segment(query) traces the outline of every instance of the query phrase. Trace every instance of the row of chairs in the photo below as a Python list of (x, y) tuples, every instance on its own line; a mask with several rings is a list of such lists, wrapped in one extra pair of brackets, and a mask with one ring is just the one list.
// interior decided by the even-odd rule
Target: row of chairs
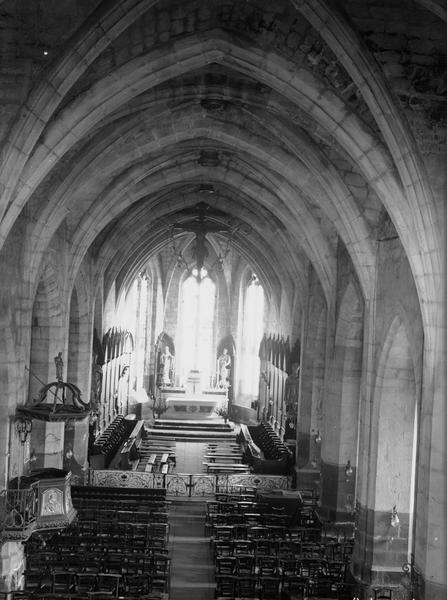
[(206, 513), (207, 529), (209, 533), (215, 562), (216, 598), (232, 598), (243, 597), (265, 600), (277, 600), (290, 597), (297, 598), (313, 597), (352, 598), (353, 587), (346, 581), (352, 550), (352, 541), (324, 538), (322, 524), (315, 510), (313, 495), (309, 494), (309, 502), (302, 506), (302, 519), (292, 527), (284, 527), (285, 511), (282, 507), (263, 507), (259, 513), (248, 513), (251, 520), (260, 521), (256, 526), (241, 522), (247, 519), (246, 508), (253, 509), (254, 504), (248, 505), (233, 498), (208, 503)]
[(336, 581), (345, 581), (347, 572), (348, 563), (345, 561), (335, 561), (320, 557), (303, 556), (298, 558), (288, 558), (269, 555), (241, 554), (230, 556), (219, 556), (215, 557), (215, 569), (216, 575), (246, 575), (262, 577), (263, 576), (275, 576), (284, 574), (288, 576), (293, 575), (298, 575), (309, 578), (326, 577)]
[(304, 558), (321, 558), (332, 561), (340, 561), (349, 562), (349, 555), (344, 554), (342, 550), (333, 551), (331, 546), (325, 546), (324, 544), (311, 542), (295, 544), (295, 551), (290, 551), (290, 540), (279, 539), (275, 540), (259, 538), (255, 540), (243, 540), (221, 541), (214, 542), (212, 549), (213, 557), (222, 556), (237, 556), (241, 554), (251, 554), (256, 558), (262, 556), (273, 556), (279, 558), (294, 560), (300, 560)]
[(210, 529), (211, 536), (209, 541), (213, 544), (217, 541), (230, 541), (234, 539), (242, 539), (253, 540), (260, 539), (271, 540), (286, 539), (288, 536), (288, 529), (284, 526), (275, 526), (277, 525), (266, 526), (250, 525), (241, 523), (243, 524), (223, 525), (213, 525)]
[(169, 537), (169, 523), (164, 519), (160, 521), (156, 520), (146, 523), (137, 522), (131, 523), (110, 521), (112, 522), (97, 520), (99, 521), (82, 520), (72, 527), (70, 527), (69, 533), (76, 535), (81, 535), (85, 532), (86, 534), (103, 536), (106, 535), (124, 538), (132, 538), (136, 537), (153, 538), (159, 537), (168, 541)]
[(109, 550), (105, 552), (100, 549), (80, 554), (79, 552), (60, 552), (53, 561), (42, 560), (40, 556), (33, 557), (28, 560), (26, 574), (27, 580), (31, 581), (34, 578), (48, 577), (57, 572), (88, 573), (113, 573), (122, 575), (152, 573), (169, 573), (170, 559), (168, 555), (168, 549), (146, 550), (142, 552), (127, 553), (119, 549)]
[[(147, 499), (151, 499), (151, 494), (140, 494), (141, 490), (125, 490), (105, 492), (86, 487), (75, 491), (75, 503), (85, 498), (82, 493), (89, 499), (109, 501), (116, 504), (119, 509), (116, 514), (108, 507), (101, 510), (100, 506), (81, 508), (78, 513), (78, 520), (62, 531), (44, 539), (33, 536), (27, 544), (27, 566), (25, 574), (25, 592), (39, 598), (44, 594), (48, 595), (63, 594), (58, 597), (91, 597), (102, 594), (117, 598), (143, 597), (153, 593), (157, 597), (169, 592), (170, 559), (167, 547), (169, 536), (168, 513), (164, 511), (147, 510)], [(132, 516), (134, 506), (143, 509)], [(163, 495), (158, 493), (154, 496), (163, 501)], [(137, 522), (142, 518), (146, 522)]]
[(165, 592), (167, 588), (165, 573), (153, 573), (149, 575), (144, 573), (138, 574), (126, 575), (107, 573), (94, 573), (90, 572), (76, 573), (69, 571), (55, 571), (50, 576), (46, 575), (32, 580), (33, 586), (29, 581), (25, 591), (37, 594), (69, 594), (73, 593), (80, 594), (95, 593), (107, 595), (112, 598), (138, 593), (147, 594), (154, 591), (161, 593)]
[(241, 513), (250, 512), (264, 514), (266, 513), (270, 514), (285, 515), (285, 511), (280, 508), (275, 508), (265, 502), (260, 502), (253, 498), (246, 500), (241, 499), (242, 496), (232, 496), (226, 495), (225, 500), (210, 500), (206, 502), (206, 515), (208, 516), (214, 514), (224, 513), (226, 514), (230, 512), (237, 513)]
[(159, 522), (167, 522), (168, 514), (167, 510), (169, 505), (163, 504), (163, 510), (159, 510), (161, 505), (158, 503), (145, 509), (123, 510), (109, 509), (103, 506), (89, 507), (77, 507), (79, 520), (86, 521), (110, 522), (123, 523), (149, 523), (154, 521)]
[(155, 501), (166, 500), (166, 488), (127, 488), (95, 486), (71, 486), (71, 493), (74, 505), (77, 506), (77, 500), (84, 501), (93, 500), (97, 499), (101, 501), (115, 501), (117, 504), (117, 508), (122, 507), (126, 504), (133, 504), (137, 503), (141, 505)]
[(256, 558), (262, 556), (272, 556), (278, 559), (294, 561), (310, 558), (323, 559), (334, 562), (349, 563), (352, 555), (352, 545), (347, 545), (336, 542), (297, 542), (286, 539), (273, 540), (259, 539), (255, 540), (233, 540), (229, 542), (223, 541), (214, 542), (213, 553), (214, 557), (223, 556), (227, 556), (252, 555)]
[(266, 576), (257, 578), (248, 576), (216, 576), (215, 598), (221, 600), (235, 600), (242, 597), (246, 600), (273, 600), (284, 599), (303, 600), (311, 598), (328, 598), (340, 600), (351, 600), (356, 595), (358, 588), (356, 584), (326, 580), (311, 580), (297, 576), (279, 575), (281, 576)]
[[(111, 596), (109, 594), (98, 591), (65, 593), (43, 591), (39, 592), (21, 591), (14, 591), (6, 594), (0, 594), (0, 600), (110, 600)], [(167, 600), (167, 594), (158, 592), (150, 592), (146, 594), (136, 593), (137, 594), (128, 593), (118, 596), (119, 600)]]

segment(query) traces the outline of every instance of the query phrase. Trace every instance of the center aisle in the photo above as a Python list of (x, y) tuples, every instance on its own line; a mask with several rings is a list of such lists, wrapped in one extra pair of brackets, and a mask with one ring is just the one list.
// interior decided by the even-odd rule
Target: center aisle
[(170, 542), (169, 546), (171, 559), (170, 600), (213, 600), (215, 586), (214, 565), (211, 559), (209, 540), (204, 534), (205, 510), (205, 502), (201, 500), (179, 500), (175, 499), (170, 506)]

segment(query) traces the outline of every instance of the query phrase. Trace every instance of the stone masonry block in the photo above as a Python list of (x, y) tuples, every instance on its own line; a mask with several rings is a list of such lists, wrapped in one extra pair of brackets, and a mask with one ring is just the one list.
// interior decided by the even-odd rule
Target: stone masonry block
[(345, 180), (348, 185), (352, 185), (362, 187), (366, 187), (366, 183), (364, 178), (360, 175), (355, 173), (349, 173), (345, 175)]

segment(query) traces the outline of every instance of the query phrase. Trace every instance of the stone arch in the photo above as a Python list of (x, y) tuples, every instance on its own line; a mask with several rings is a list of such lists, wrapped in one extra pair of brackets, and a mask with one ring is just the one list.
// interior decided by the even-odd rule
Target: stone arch
[[(368, 231), (348, 191), (333, 169), (329, 168), (320, 151), (305, 138), (284, 129), (276, 122), (268, 127), (257, 121), (258, 129), (274, 139), (280, 134), (281, 144), (287, 145), (287, 151), (296, 158), (296, 163), (283, 166), (291, 160), (291, 156), (271, 147), (267, 153), (262, 137), (258, 140), (242, 131), (236, 122), (225, 122), (225, 132), (220, 131), (221, 127), (211, 119), (205, 119), (197, 107), (191, 106), (188, 111), (183, 110), (179, 116), (175, 113), (169, 127), (163, 126), (157, 135), (157, 129), (160, 125), (155, 116), (151, 134), (157, 141), (148, 136), (148, 141), (139, 147), (138, 159), (143, 171), (148, 169), (140, 157), (156, 148), (157, 154), (168, 152), (173, 143), (177, 149), (180, 142), (202, 135), (208, 139), (231, 144), (241, 152), (250, 152), (253, 160), (270, 160), (277, 172), (289, 177), (291, 185), (297, 186), (302, 182), (304, 196), (311, 191), (307, 179), (312, 175), (312, 185), (318, 187), (317, 195), (323, 209), (350, 250), (353, 261), (356, 265), (365, 296), (369, 294), (368, 290), (371, 284), (371, 269), (374, 262), (374, 254), (368, 238)], [(72, 192), (77, 189), (82, 197), (82, 186), (86, 184), (90, 174), (103, 173), (103, 177), (111, 176), (118, 164), (103, 165), (100, 161), (102, 145), (87, 151), (69, 177), (54, 195), (41, 220), (46, 223), (51, 211), (53, 223), (64, 217), (65, 213), (61, 208), (68, 201), (72, 202)], [(87, 211), (89, 224), (79, 228), (91, 235), (96, 233), (95, 221), (100, 224), (111, 216), (107, 210), (103, 216), (97, 215), (95, 210)], [(117, 123), (110, 133), (111, 126), (103, 133), (110, 141), (108, 149), (121, 141), (118, 134), (125, 125)], [(119, 157), (125, 156), (128, 161), (135, 160), (135, 148), (125, 146), (122, 151), (116, 151)], [(123, 195), (130, 199), (131, 188), (119, 190), (121, 211)], [(142, 178), (133, 168), (129, 181), (133, 184)], [(111, 189), (116, 189), (118, 182), (122, 185), (121, 178), (117, 178)], [(310, 222), (310, 216), (301, 208), (304, 217)], [(37, 228), (36, 237), (40, 237)]]
[(342, 357), (341, 404), (340, 423), (347, 425), (339, 447), (340, 453), (339, 458), (343, 464), (349, 459), (354, 466), (356, 459), (351, 453), (356, 450), (358, 433), (357, 424), (360, 396), (360, 385), (362, 366), (363, 316), (363, 302), (351, 281), (346, 289), (341, 303), (335, 339), (335, 343), (342, 351)]
[(10, 427), (10, 421), (7, 415), (13, 414), (17, 401), (17, 392), (22, 384), (23, 378), (17, 375), (23, 372), (23, 362), (19, 367), (14, 340), (9, 320), (11, 316), (9, 309), (0, 318), (0, 327), (2, 334), (0, 337), (0, 380), (3, 392), (2, 405), (2, 418), (0, 422), (0, 453), (5, 459), (0, 462), (0, 483), (2, 489), (6, 489), (9, 475), (10, 475), (10, 462), (11, 458), (9, 454), (10, 436), (11, 432)]
[[(342, 15), (330, 7), (322, 0), (291, 0), (296, 7), (319, 32), (322, 37), (335, 53), (361, 92), (385, 138), (397, 168), (412, 210), (407, 212), (403, 196), (398, 202), (393, 202), (392, 192), (385, 204), (387, 211), (391, 214), (409, 259), (421, 302), (425, 333), (431, 336), (431, 328), (427, 325), (433, 320), (423, 301), (438, 297), (437, 275), (443, 272), (440, 255), (429, 251), (433, 246), (433, 240), (440, 240), (432, 193), (426, 173), (414, 139), (401, 115), (400, 111), (389, 91), (388, 86), (377, 67), (371, 54)], [(412, 227), (406, 232), (406, 212), (411, 214), (413, 219)]]
[[(5, 152), (6, 167), (4, 171), (13, 174), (15, 182), (22, 175), (24, 182), (29, 179), (22, 169), (47, 120), (56, 108), (62, 97), (97, 54), (106, 47), (115, 36), (145, 11), (140, 5), (138, 9), (134, 6), (128, 14), (117, 12), (113, 6), (110, 13), (105, 11), (102, 26), (103, 33), (99, 37), (86, 28), (74, 39), (67, 52), (47, 75), (52, 75), (48, 80), (44, 78), (33, 92), (29, 104), (34, 110), (27, 107), (21, 123), (26, 124), (28, 133), (25, 146), (29, 150), (18, 157), (12, 142), (9, 152)], [(386, 122), (397, 122), (399, 130), (387, 129), (388, 142), (393, 151), (396, 164), (400, 166), (411, 164), (418, 176), (416, 185), (408, 167), (401, 170), (401, 175), (413, 198), (417, 199), (416, 214), (420, 203), (416, 193), (420, 191), (427, 199), (423, 204), (430, 212), (432, 203), (426, 180), (414, 147), (403, 132), (402, 121), (388, 94), (384, 92), (385, 87), (378, 77), (367, 52), (354, 41), (350, 30), (331, 10), (319, 3), (317, 11), (313, 12), (306, 3), (300, 2), (296, 5), (322, 33), (343, 61), (369, 103), (374, 98), (380, 98), (384, 106), (375, 116), (383, 125), (384, 115), (389, 114), (390, 107), (394, 107), (393, 118)], [(433, 262), (437, 260), (430, 251), (432, 234), (439, 238), (432, 215), (430, 213), (431, 232), (418, 227), (419, 247), (427, 250), (424, 254), (416, 248), (412, 239), (413, 227), (407, 227), (406, 204), (400, 185), (392, 177), (382, 150), (372, 146), (369, 139), (363, 149), (357, 146), (353, 138), (366, 140), (367, 135), (354, 136), (352, 127), (360, 127), (356, 119), (344, 119), (343, 128), (329, 127), (344, 140), (344, 145), (353, 156), (361, 157), (362, 169), (375, 184), (387, 206), (393, 198), (393, 217), (403, 238), (405, 248), (411, 261), (421, 299), (436, 297), (436, 274), (441, 272), (440, 265)], [(220, 34), (213, 41), (201, 40), (199, 52), (208, 61), (223, 62), (228, 51)], [(28, 192), (23, 197), (19, 191), (14, 201), (10, 203), (16, 186), (13, 182), (6, 193), (10, 213), (5, 220), (4, 237), (24, 203)], [(266, 56), (251, 57), (250, 72), (262, 79), (273, 66), (272, 56)], [(326, 122), (330, 117), (335, 95), (331, 94), (324, 99), (319, 98), (320, 108), (312, 111)], [(360, 63), (353, 65), (350, 54), (339, 40), (349, 40), (351, 50), (355, 46)], [(48, 99), (47, 118), (39, 122), (35, 115), (41, 113), (37, 106), (44, 98)], [(49, 162), (37, 152), (29, 165), (35, 171), (35, 165), (44, 165), (58, 158), (55, 154)], [(195, 64), (188, 51), (184, 52), (180, 41), (176, 46), (175, 60), (179, 63), (179, 55)], [(233, 48), (231, 53), (233, 66), (247, 64), (247, 48), (243, 57), (238, 57)], [(11, 140), (17, 139), (24, 125), (20, 124), (11, 135)], [(80, 134), (71, 127), (65, 129), (73, 139), (78, 139)], [(364, 76), (360, 76), (362, 66), (370, 76), (374, 88)], [(59, 83), (59, 94), (54, 93), (53, 75)], [(276, 64), (275, 72), (281, 75), (288, 70)], [(110, 38), (103, 28), (108, 29), (109, 22), (112, 28)], [(430, 316), (427, 312), (424, 316), (424, 322), (430, 322)], [(132, 87), (123, 79), (123, 85), (128, 89)], [(346, 136), (347, 129), (351, 129), (351, 135)], [(34, 181), (40, 178), (36, 171)], [(57, 141), (49, 139), (49, 145)], [(78, 47), (82, 39), (85, 44)], [(72, 68), (67, 70), (68, 63)]]
[(311, 286), (310, 299), (308, 303), (308, 316), (305, 321), (303, 350), (300, 368), (300, 391), (297, 424), (297, 463), (300, 468), (305, 467), (310, 461), (313, 465), (320, 460), (320, 444), (315, 441), (318, 432), (322, 432), (323, 428), (322, 415), (322, 406), (324, 374), (324, 364), (326, 340), (326, 325), (327, 313), (320, 286), (318, 282), (313, 282)]
[[(316, 435), (323, 430), (323, 403), (324, 385), (326, 340), (327, 318), (327, 311), (325, 305), (321, 309), (316, 321), (316, 331), (314, 339), (314, 351), (312, 355), (312, 383), (311, 418), (310, 425), (311, 429)], [(311, 449), (310, 459), (314, 458), (318, 462), (321, 460), (321, 446), (319, 443), (315, 445), (315, 441), (310, 439)], [(312, 445), (314, 446), (312, 453)]]
[[(392, 323), (382, 349), (379, 360), (374, 395), (374, 412), (373, 429), (376, 433), (373, 446), (377, 448), (375, 456), (376, 463), (371, 471), (374, 475), (374, 527), (373, 570), (394, 569), (401, 566), (407, 559), (411, 551), (412, 541), (411, 537), (413, 504), (415, 492), (415, 456), (417, 444), (417, 388), (413, 355), (407, 328), (403, 320), (397, 315)], [(400, 524), (394, 528), (391, 524), (391, 512), (395, 505), (398, 515)]]
[[(120, 6), (101, 5), (95, 12), (96, 22), (92, 18), (71, 40), (59, 60), (40, 77), (9, 136), (9, 146), (5, 153), (0, 169), (5, 177), (11, 184), (6, 191), (5, 206), (6, 211), (20, 174), (21, 169), (28, 159), (36, 142), (66, 94), (94, 60), (110, 43), (116, 37), (159, 0), (125, 0), (126, 7)], [(24, 139), (23, 145), (17, 140)], [(99, 29), (98, 22), (102, 24)]]
[(81, 269), (72, 291), (69, 310), (68, 321), (68, 339), (67, 372), (66, 379), (70, 382), (75, 383), (81, 391), (82, 398), (87, 402), (89, 401), (90, 389), (88, 383), (91, 377), (91, 369), (92, 353), (91, 348), (93, 329), (93, 308), (86, 282), (86, 274)]
[(43, 269), (34, 299), (32, 311), (31, 336), (29, 363), (29, 398), (35, 398), (42, 386), (51, 381), (55, 381), (54, 358), (60, 351), (65, 352), (65, 343), (62, 337), (62, 306), (60, 289), (57, 276), (52, 264), (48, 261)]
[[(360, 406), (360, 388), (362, 368), (363, 312), (363, 301), (351, 279), (345, 289), (340, 304), (336, 327), (334, 348), (325, 403), (323, 407), (324, 419), (324, 430), (322, 446), (322, 463), (323, 480), (322, 503), (331, 519), (346, 518), (346, 505), (353, 503), (347, 501), (348, 495), (352, 498), (355, 490), (358, 432), (358, 418)], [(352, 471), (349, 477), (344, 476), (349, 461)]]
[[(255, 275), (259, 275), (249, 265), (240, 271), (239, 287), (239, 298), (237, 316), (236, 345), (236, 351), (238, 358), (237, 364), (235, 365), (234, 382), (234, 397), (238, 399), (241, 405), (246, 408), (250, 406), (253, 401), (257, 399), (253, 395), (252, 389), (254, 385), (254, 379), (259, 377), (259, 367), (256, 374), (256, 360), (253, 355), (255, 346), (257, 356), (258, 354), (259, 343), (265, 330), (264, 323), (260, 322), (260, 330), (259, 339), (256, 345), (251, 347), (252, 342), (246, 334), (247, 323), (246, 319), (247, 311), (247, 299), (249, 286)], [(262, 288), (263, 296), (263, 306), (264, 322), (267, 313), (271, 311), (276, 302), (269, 301), (262, 279), (258, 279), (259, 284)], [(246, 373), (244, 370), (251, 359), (248, 357), (252, 357), (252, 367)], [(247, 389), (243, 389), (245, 384)], [(250, 392), (246, 392), (249, 388)]]
[(80, 321), (78, 298), (75, 286), (72, 291), (70, 304), (69, 319), (68, 344), (67, 365), (67, 370), (66, 381), (77, 384), (78, 386), (79, 357), (80, 349)]
[(101, 395), (100, 416), (100, 428), (103, 429), (110, 423), (117, 414), (118, 409), (123, 407), (117, 406), (116, 397), (120, 378), (123, 376), (125, 367), (131, 368), (134, 348), (134, 343), (132, 333), (119, 327), (111, 327), (104, 335), (101, 343), (103, 348), (104, 360)]
[[(281, 208), (281, 217), (289, 226), (294, 235), (299, 236), (303, 247), (315, 266), (323, 285), (328, 301), (333, 283), (332, 254), (328, 244), (317, 227), (304, 204), (296, 202), (297, 190), (278, 176), (271, 174), (268, 178), (258, 174), (259, 181), (254, 180), (236, 170), (228, 174), (225, 169), (217, 167), (210, 171), (210, 179), (227, 186), (232, 189), (242, 190), (248, 197), (253, 196), (253, 185), (257, 189), (261, 189), (260, 183), (264, 186), (261, 198), (277, 211)], [(141, 174), (147, 172), (148, 164), (130, 168), (114, 182), (114, 185), (103, 194), (104, 205), (92, 207), (89, 214), (79, 227), (73, 238), (74, 252), (72, 272), (76, 272), (77, 267), (83, 259), (88, 247), (100, 231), (100, 227), (110, 219), (119, 216), (125, 204), (134, 203), (151, 194), (158, 195), (165, 189), (167, 179), (172, 187), (186, 181), (191, 184), (203, 177), (203, 168), (198, 175), (197, 165), (181, 164), (177, 161), (172, 167), (166, 167), (164, 176), (156, 171), (142, 181)], [(265, 249), (256, 247), (259, 258), (258, 263), (259, 276), (266, 270), (262, 260)], [(163, 215), (162, 208), (154, 207), (152, 214), (154, 219)], [(174, 203), (170, 200), (170, 208), (175, 207)], [(126, 238), (131, 242), (134, 236)], [(282, 204), (277, 203), (280, 196)], [(142, 225), (143, 219), (140, 223), (137, 227)], [(253, 261), (257, 258), (254, 254)]]

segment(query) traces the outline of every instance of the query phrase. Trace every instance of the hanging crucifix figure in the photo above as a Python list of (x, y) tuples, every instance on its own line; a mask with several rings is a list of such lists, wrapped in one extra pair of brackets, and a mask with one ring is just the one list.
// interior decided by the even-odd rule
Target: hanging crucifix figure
[[(195, 240), (192, 249), (192, 257), (194, 258), (199, 278), (201, 277), (201, 271), (204, 267), (205, 260), (209, 253), (206, 247), (206, 234), (216, 232), (228, 232), (231, 228), (221, 223), (214, 223), (209, 220), (205, 213), (210, 214), (210, 207), (205, 203), (200, 202), (193, 208), (197, 213), (196, 218), (180, 223), (175, 223), (171, 226), (173, 230), (181, 230), (187, 232), (191, 232), (195, 234)], [(221, 211), (216, 211), (216, 215), (222, 215)]]

